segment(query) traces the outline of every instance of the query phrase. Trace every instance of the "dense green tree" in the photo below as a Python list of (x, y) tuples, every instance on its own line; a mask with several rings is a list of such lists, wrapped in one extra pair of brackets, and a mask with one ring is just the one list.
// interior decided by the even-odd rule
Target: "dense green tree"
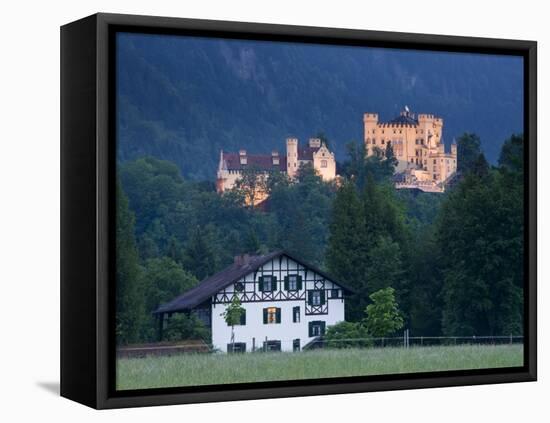
[(203, 279), (214, 273), (219, 267), (218, 263), (219, 259), (214, 248), (213, 235), (210, 227), (203, 227), (197, 226), (192, 232), (186, 247), (183, 253), (183, 266), (187, 269), (199, 280)]
[(334, 200), (330, 228), (330, 233), (326, 255), (326, 264), (329, 271), (337, 280), (349, 286), (357, 292), (348, 302), (346, 308), (346, 320), (357, 320), (361, 316), (363, 309), (363, 295), (368, 289), (365, 277), (368, 252), (366, 243), (365, 224), (363, 205), (354, 184), (349, 181), (345, 181), (338, 191)]
[(372, 346), (371, 336), (363, 322), (351, 322), (343, 321), (333, 325), (329, 326), (326, 331), (324, 338), (327, 347), (332, 348), (347, 348)]
[(347, 149), (349, 160), (343, 163), (342, 168), (343, 175), (353, 180), (360, 191), (364, 188), (367, 182), (368, 178), (370, 178), (377, 183), (390, 181), (395, 171), (397, 165), (397, 161), (394, 155), (393, 148), (389, 142), (384, 149), (374, 147), (374, 154), (367, 157), (364, 143), (358, 143), (353, 141), (347, 144)]
[(382, 235), (368, 252), (368, 267), (365, 275), (367, 282), (367, 292), (369, 295), (378, 290), (392, 286), (401, 286), (403, 278), (405, 277), (404, 273), (402, 255), (399, 244), (386, 235)]
[(235, 186), (233, 189), (236, 193), (244, 199), (244, 203), (252, 208), (269, 192), (268, 176), (256, 166), (252, 165), (241, 170), (241, 177), (235, 182)]
[(172, 316), (167, 318), (166, 325), (163, 331), (163, 341), (175, 342), (189, 339), (194, 340), (199, 339), (210, 345), (211, 341), (211, 334), (209, 328), (206, 327), (202, 321), (200, 321), (194, 313), (174, 313)]
[(465, 174), (473, 170), (476, 163), (479, 159), (480, 154), (482, 154), (481, 145), (481, 140), (477, 134), (471, 133), (464, 133), (456, 140), (457, 144), (457, 170), (463, 174)]
[(403, 327), (403, 319), (394, 296), (395, 291), (391, 286), (380, 290), (370, 295), (372, 303), (367, 306), (365, 310), (366, 316), (364, 322), (365, 326), (370, 334), (375, 337), (384, 337), (393, 334)]
[(523, 175), (524, 159), (524, 139), (523, 135), (519, 135), (513, 134), (510, 138), (506, 140), (502, 147), (498, 162), (500, 167), (509, 171), (516, 172), (521, 176)]
[[(438, 248), (447, 253), (442, 258), (443, 286), (442, 293), (444, 302), (443, 317), (443, 331), (450, 335), (502, 335), (522, 333), (523, 235), (524, 228), (523, 203), (523, 181), (505, 165), (500, 168), (487, 171), (486, 175), (472, 172), (456, 187), (444, 203), (437, 225), (437, 236)], [(509, 156), (502, 162), (511, 163), (522, 161)], [(521, 148), (515, 148), (516, 154), (521, 154)], [(507, 149), (504, 157), (513, 149)]]
[(242, 316), (244, 315), (246, 311), (244, 307), (242, 307), (241, 303), (238, 297), (234, 296), (230, 304), (229, 304), (221, 315), (226, 323), (227, 325), (231, 327), (231, 334), (230, 343), (234, 344), (235, 339), (234, 332), (234, 326), (240, 324)]
[(143, 317), (146, 323), (146, 328), (142, 336), (144, 340), (154, 340), (156, 337), (156, 328), (152, 314), (160, 305), (169, 301), (195, 286), (198, 282), (194, 276), (185, 270), (177, 263), (169, 257), (148, 259), (144, 264), (144, 272), (143, 276), (144, 284), (144, 288), (142, 297), (145, 302), (145, 305)]
[(128, 208), (128, 200), (119, 183), (117, 183), (116, 210), (116, 331), (118, 344), (127, 344), (139, 340), (145, 312), (145, 297), (134, 233), (135, 216)]

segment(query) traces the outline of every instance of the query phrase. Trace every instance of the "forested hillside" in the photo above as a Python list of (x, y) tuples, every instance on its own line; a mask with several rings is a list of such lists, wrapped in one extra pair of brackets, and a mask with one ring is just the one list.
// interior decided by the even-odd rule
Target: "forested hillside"
[(383, 120), (393, 119), (406, 103), (416, 112), (434, 113), (445, 118), (444, 139), (447, 144), (465, 131), (478, 133), (482, 141), (482, 147), (489, 161), (495, 164), (503, 141), (511, 133), (522, 131), (523, 119), (522, 63), (520, 59), (505, 57), (373, 49), (283, 43), (219, 40), (201, 38), (123, 34), (118, 37), (118, 158), (123, 162), (148, 155), (169, 160), (177, 165), (183, 176), (201, 180), (213, 180), (220, 150), (233, 151), (244, 148), (252, 152), (269, 152), (275, 148), (283, 151), (285, 136), (294, 135), (303, 140), (322, 131), (329, 138), (340, 162), (346, 159), (345, 146), (350, 140), (362, 140), (362, 114), (367, 111), (378, 112)]
[[(394, 169), (391, 147), (386, 150), (386, 160), (374, 155), (364, 160), (363, 144), (350, 145), (342, 169), (342, 184), (326, 183), (309, 167), (301, 167), (297, 181), (291, 181), (282, 173), (269, 186), (269, 207), (263, 211), (243, 205), (247, 187), (236, 188), (219, 196), (212, 182), (186, 180), (174, 163), (151, 157), (141, 158), (121, 164), (118, 171), (117, 234), (117, 331), (119, 344), (155, 340), (155, 324), (151, 313), (159, 306), (231, 263), (235, 255), (246, 253), (260, 254), (282, 248), (328, 271), (339, 281), (353, 287), (357, 293), (346, 301), (346, 322), (360, 322), (374, 292), (388, 288), (393, 288), (406, 327), (416, 336), (439, 335), (520, 335), (522, 331), (523, 289), (523, 136), (512, 136), (504, 143), (496, 166), (490, 166), (482, 153), (478, 136), (464, 133), (458, 140), (462, 179), (443, 195), (394, 189), (391, 179)], [(172, 339), (207, 337), (206, 330), (193, 316), (179, 315), (170, 321), (167, 331)]]

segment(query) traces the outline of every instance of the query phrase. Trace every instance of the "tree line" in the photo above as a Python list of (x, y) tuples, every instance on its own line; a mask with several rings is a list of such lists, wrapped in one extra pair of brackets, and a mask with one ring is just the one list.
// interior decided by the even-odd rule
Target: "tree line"
[[(246, 176), (236, 188), (221, 195), (217, 194), (213, 182), (184, 179), (174, 163), (148, 156), (119, 164), (117, 178), (117, 340), (119, 344), (154, 341), (156, 328), (152, 313), (158, 306), (196, 285), (201, 280), (231, 264), (234, 256), (245, 252), (259, 254), (282, 248), (325, 270), (358, 292), (346, 301), (346, 320), (350, 323), (364, 321), (366, 308), (372, 304), (372, 294), (391, 287), (405, 326), (416, 335), (486, 335), (521, 334), (523, 298), (523, 136), (513, 136), (504, 143), (497, 166), (489, 166), (481, 150), (481, 142), (475, 134), (464, 134), (458, 141), (459, 181), (443, 194), (436, 194), (394, 189), (392, 179), (396, 163), (391, 147), (366, 159), (362, 143), (349, 143), (347, 160), (339, 165), (339, 182), (324, 183), (310, 166), (302, 166), (296, 182), (281, 174), (272, 174), (263, 187), (269, 193), (269, 199), (262, 209), (243, 205), (251, 187)], [(171, 318), (166, 332), (168, 340), (195, 337), (208, 338), (208, 331), (192, 314)]]

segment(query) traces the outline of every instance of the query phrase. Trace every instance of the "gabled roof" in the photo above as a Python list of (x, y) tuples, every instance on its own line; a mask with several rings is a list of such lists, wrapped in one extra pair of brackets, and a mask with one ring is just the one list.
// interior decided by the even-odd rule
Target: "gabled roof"
[(305, 146), (307, 147), (300, 148), (298, 151), (298, 160), (311, 161), (313, 160), (313, 154), (318, 151), (321, 147), (315, 147)]
[(263, 265), (271, 260), (284, 255), (305, 267), (310, 269), (338, 285), (350, 294), (355, 292), (337, 281), (325, 272), (282, 250), (278, 250), (265, 255), (257, 256), (251, 256), (246, 264), (243, 265), (235, 263), (223, 270), (203, 280), (195, 287), (187, 291), (173, 300), (158, 307), (154, 314), (168, 313), (192, 309), (207, 300), (219, 291), (236, 282), (248, 274), (257, 270)]

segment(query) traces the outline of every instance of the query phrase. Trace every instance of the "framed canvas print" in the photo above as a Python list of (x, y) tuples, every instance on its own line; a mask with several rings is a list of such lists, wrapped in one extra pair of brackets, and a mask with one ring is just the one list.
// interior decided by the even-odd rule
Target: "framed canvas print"
[(536, 380), (536, 42), (105, 14), (95, 14), (61, 28), (61, 254), (61, 395), (95, 408), (107, 408)]

